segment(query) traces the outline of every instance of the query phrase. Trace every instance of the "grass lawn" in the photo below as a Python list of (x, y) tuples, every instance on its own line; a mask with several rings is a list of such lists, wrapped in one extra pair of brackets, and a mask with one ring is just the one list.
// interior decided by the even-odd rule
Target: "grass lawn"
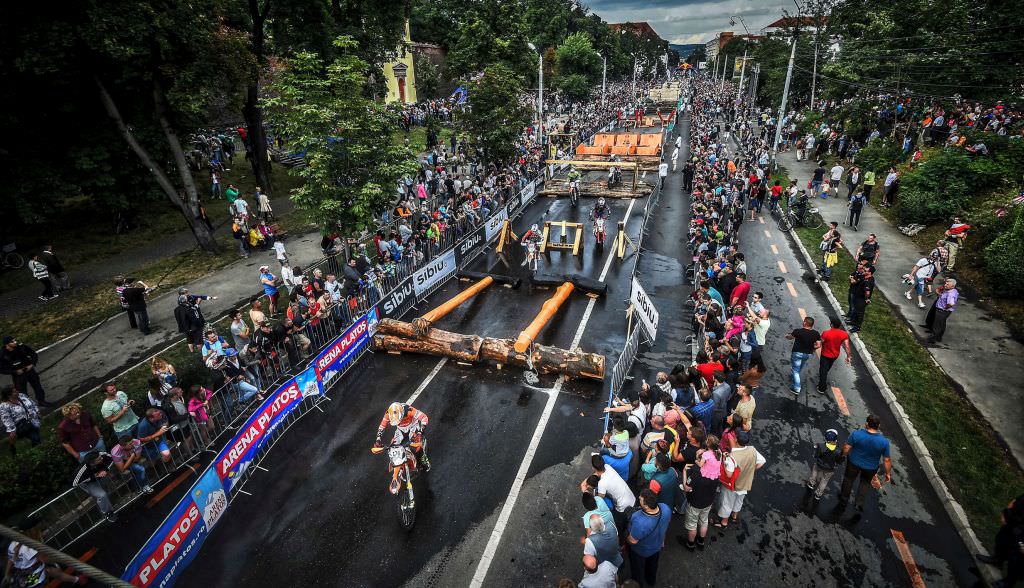
[[(426, 127), (420, 126), (414, 126), (407, 132), (400, 130), (393, 132), (393, 141), (397, 146), (402, 144), (407, 137), (409, 141), (409, 149), (416, 154), (424, 154), (427, 150), (426, 131)], [(454, 131), (447, 127), (441, 127), (438, 138), (439, 143), (447, 143)]]
[[(970, 402), (963, 398), (933, 361), (929, 353), (907, 327), (896, 309), (877, 288), (866, 313), (866, 319), (859, 334), (896, 397), (906, 411), (933, 458), (938, 472), (966, 512), (975, 531), (983, 542), (988, 542), (997, 530), (1000, 512), (1024, 485), (1024, 474), (1013, 466), (1009, 455), (992, 434), (989, 426)], [(854, 270), (854, 259), (844, 249), (829, 286), (838, 300), (846, 301), (849, 285), (845, 278)], [(795, 232), (809, 251), (815, 251), (823, 229), (799, 229)]]

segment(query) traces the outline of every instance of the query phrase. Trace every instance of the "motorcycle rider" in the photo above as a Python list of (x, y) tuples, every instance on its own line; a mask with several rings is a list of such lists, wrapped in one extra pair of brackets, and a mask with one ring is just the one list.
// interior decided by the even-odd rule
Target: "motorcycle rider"
[(607, 221), (610, 217), (611, 212), (609, 206), (607, 206), (603, 197), (599, 197), (596, 205), (592, 212), (591, 217), (594, 220), (601, 218)]
[(406, 440), (410, 443), (420, 443), (420, 448), (412, 450), (418, 462), (425, 472), (430, 470), (430, 462), (427, 456), (426, 447), (425, 429), (429, 421), (427, 414), (405, 403), (393, 402), (388, 408), (380, 423), (372, 450), (373, 453), (380, 453), (384, 448), (382, 441), (383, 432), (389, 425), (395, 428), (391, 444), (399, 444)]
[(523, 236), (520, 243), (525, 247), (531, 242), (535, 244), (539, 244), (543, 238), (543, 235), (539, 228), (538, 224), (534, 223), (531, 227)]
[(575, 190), (576, 192), (576, 196), (579, 197), (580, 193), (580, 180), (582, 175), (575, 167), (571, 167), (568, 176), (568, 180), (570, 188), (570, 191)]

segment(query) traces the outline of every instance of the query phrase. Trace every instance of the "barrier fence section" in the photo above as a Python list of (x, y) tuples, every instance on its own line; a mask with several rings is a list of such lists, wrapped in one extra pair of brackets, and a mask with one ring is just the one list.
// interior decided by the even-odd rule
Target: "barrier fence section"
[[(607, 406), (611, 407), (614, 398), (620, 394), (637, 355), (640, 343), (640, 332), (644, 329), (639, 320), (630, 319), (627, 328), (627, 337), (622, 351), (613, 367), (608, 396)], [(639, 282), (637, 278), (637, 266), (643, 251), (643, 241), (649, 230), (649, 221), (658, 205), (663, 187), (660, 177), (658, 183), (652, 191), (645, 205), (641, 225), (636, 242), (636, 251), (631, 272), (631, 288), (634, 281)], [(604, 426), (608, 428), (609, 414), (605, 413)], [(640, 311), (633, 307), (629, 312), (635, 314)], [(663, 131), (663, 146), (667, 132)], [(649, 340), (652, 345), (654, 340)]]
[(251, 413), (231, 439), (127, 566), (122, 578), (136, 586), (171, 586), (195, 556), (206, 537), (246, 483), (278, 439), (298, 420), (322, 402), (330, 401), (325, 392), (366, 352), (378, 319), (386, 317), (398, 318), (445, 284), (458, 270), (473, 261), (498, 236), (503, 220), (517, 218), (534, 199), (541, 182), (535, 179), (447, 251), (440, 252), (431, 260), (394, 284), (392, 290), (367, 307), (355, 306), (362, 313), (299, 373), (289, 377)]

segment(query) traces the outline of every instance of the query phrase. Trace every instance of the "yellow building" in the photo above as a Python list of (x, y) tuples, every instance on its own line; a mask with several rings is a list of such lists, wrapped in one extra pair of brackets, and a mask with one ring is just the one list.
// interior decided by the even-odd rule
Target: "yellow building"
[(396, 61), (386, 64), (383, 69), (387, 88), (387, 94), (385, 98), (386, 103), (399, 102), (410, 104), (417, 101), (413, 55), (410, 49), (411, 41), (408, 19), (405, 23), (404, 37)]

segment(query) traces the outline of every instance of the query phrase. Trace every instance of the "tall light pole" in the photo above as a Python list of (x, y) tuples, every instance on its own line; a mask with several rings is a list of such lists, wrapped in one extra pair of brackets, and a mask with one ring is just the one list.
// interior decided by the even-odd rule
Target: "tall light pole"
[(538, 79), (539, 77), (537, 104), (538, 120), (538, 144), (543, 148), (544, 121), (543, 118), (543, 54), (532, 42), (528, 42), (528, 47), (538, 53)]
[(607, 61), (606, 56), (602, 56), (603, 65), (602, 76), (602, 107), (606, 106), (606, 81), (607, 65)]
[(777, 154), (778, 146), (781, 140), (782, 125), (782, 121), (787, 103), (794, 63), (797, 40), (797, 35), (793, 34), (792, 47), (788, 66), (786, 79), (782, 98), (776, 123), (776, 130), (772, 150), (772, 167), (777, 168), (776, 158)]
[(632, 91), (635, 99), (636, 93), (636, 83), (638, 63), (638, 57), (634, 56), (633, 78), (632, 81)]

